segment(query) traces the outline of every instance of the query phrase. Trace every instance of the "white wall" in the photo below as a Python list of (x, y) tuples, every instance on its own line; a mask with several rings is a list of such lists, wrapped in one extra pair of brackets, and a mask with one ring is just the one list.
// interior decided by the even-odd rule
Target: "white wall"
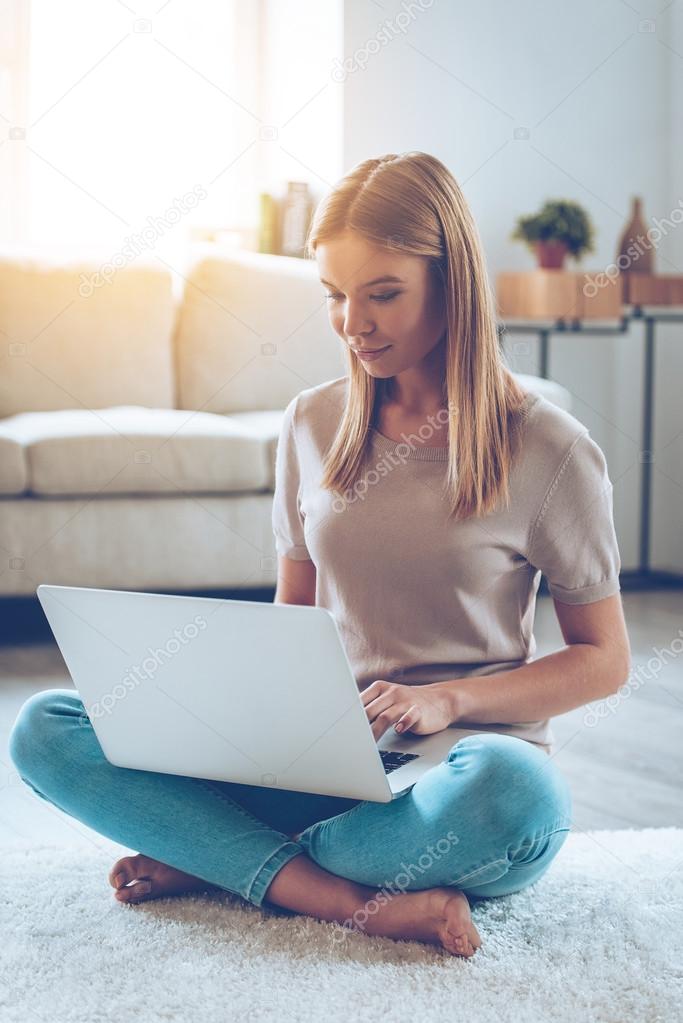
[[(344, 82), (344, 168), (372, 155), (416, 149), (433, 153), (449, 166), (466, 193), (482, 236), (492, 281), (499, 270), (532, 268), (531, 253), (508, 237), (518, 214), (533, 212), (547, 198), (572, 198), (587, 207), (596, 227), (596, 248), (577, 267), (602, 269), (614, 259), (618, 236), (627, 219), (632, 195), (643, 195), (646, 218), (667, 216), (683, 195), (683, 148), (680, 132), (683, 73), (683, 15), (675, 6), (657, 18), (655, 4), (641, 3), (640, 12), (622, 2), (579, 0), (573, 3), (492, 0), (481, 5), (440, 0), (371, 3), (346, 0), (343, 54), (354, 63)], [(555, 337), (551, 343), (550, 374), (574, 394), (574, 414), (585, 423), (606, 454), (615, 488), (615, 515), (624, 569), (636, 568), (638, 557), (641, 403), (642, 326), (616, 338)], [(683, 355), (683, 327), (659, 327), (657, 361), (652, 566), (683, 571), (682, 403), (679, 396)], [(683, 226), (678, 226), (655, 256), (660, 272), (683, 272)], [(536, 371), (536, 349), (516, 334), (517, 349), (508, 348), (511, 366), (521, 371)], [(401, 32), (395, 20), (400, 11), (408, 24)]]
[[(658, 403), (654, 442), (655, 446), (653, 520), (653, 559), (658, 565), (676, 564), (678, 571), (683, 571), (683, 402), (680, 397), (683, 386), (683, 327), (676, 325), (663, 325), (658, 330), (656, 380)], [(667, 9), (666, 42), (669, 49), (664, 47), (667, 82), (666, 105), (667, 130), (664, 141), (667, 146), (664, 208), (668, 211), (683, 203), (683, 10), (679, 3)], [(661, 268), (671, 273), (683, 273), (683, 226), (679, 226), (663, 240), (660, 251), (667, 261)]]

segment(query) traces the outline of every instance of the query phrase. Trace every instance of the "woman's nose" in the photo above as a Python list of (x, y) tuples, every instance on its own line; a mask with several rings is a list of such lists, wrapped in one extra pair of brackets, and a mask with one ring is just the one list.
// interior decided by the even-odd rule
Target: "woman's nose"
[(344, 332), (347, 338), (361, 338), (367, 335), (371, 335), (374, 330), (374, 324), (364, 316), (360, 310), (351, 310), (347, 307), (343, 325)]

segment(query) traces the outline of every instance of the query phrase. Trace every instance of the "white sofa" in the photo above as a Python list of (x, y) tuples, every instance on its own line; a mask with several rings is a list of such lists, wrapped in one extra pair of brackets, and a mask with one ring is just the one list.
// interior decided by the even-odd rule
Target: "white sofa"
[[(206, 246), (198, 249), (182, 280), (160, 263), (137, 262), (116, 272), (107, 282), (91, 276), (99, 269), (96, 261), (0, 250), (0, 595), (33, 595), (39, 583), (173, 591), (248, 589), (275, 585), (276, 557), (270, 524), (275, 452), (282, 412), (296, 392), (345, 373), (342, 345), (330, 327), (314, 262)], [(555, 383), (524, 375), (522, 382), (569, 410), (570, 393)]]

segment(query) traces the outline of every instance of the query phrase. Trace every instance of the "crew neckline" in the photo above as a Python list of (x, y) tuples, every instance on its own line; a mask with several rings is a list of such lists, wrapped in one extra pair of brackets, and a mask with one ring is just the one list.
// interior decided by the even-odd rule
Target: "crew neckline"
[(383, 453), (394, 452), (401, 458), (431, 461), (446, 461), (448, 457), (448, 446), (428, 446), (412, 447), (407, 441), (399, 440), (393, 440), (380, 433), (376, 428), (372, 427), (372, 438), (374, 447)]
[[(382, 453), (394, 452), (402, 459), (436, 462), (446, 462), (448, 459), (449, 445), (436, 446), (413, 446), (404, 440), (394, 440), (387, 437), (375, 428), (371, 427), (372, 441), (375, 448)], [(541, 398), (539, 394), (529, 391), (522, 407), (523, 417), (527, 418), (531, 407)], [(417, 444), (423, 444), (416, 433), (407, 433), (408, 438), (412, 436), (417, 437)], [(397, 448), (401, 448), (401, 453), (397, 452)], [(411, 444), (415, 445), (415, 440)]]

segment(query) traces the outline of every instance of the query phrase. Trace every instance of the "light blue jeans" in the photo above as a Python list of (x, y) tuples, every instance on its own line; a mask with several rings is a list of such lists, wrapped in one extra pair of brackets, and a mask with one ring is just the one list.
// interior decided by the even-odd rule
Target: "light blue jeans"
[(35, 693), (22, 706), (10, 736), (10, 755), (21, 778), (39, 796), (109, 839), (237, 894), (260, 907), (275, 875), (293, 857), (305, 853), (324, 870), (359, 883), (396, 892), (452, 885), (473, 898), (507, 895), (540, 879), (565, 841), (571, 825), (571, 798), (567, 784), (548, 754), (523, 739), (486, 731), (457, 740), (443, 761), (386, 804), (116, 767), (107, 762), (80, 698), (73, 690), (55, 689)]

